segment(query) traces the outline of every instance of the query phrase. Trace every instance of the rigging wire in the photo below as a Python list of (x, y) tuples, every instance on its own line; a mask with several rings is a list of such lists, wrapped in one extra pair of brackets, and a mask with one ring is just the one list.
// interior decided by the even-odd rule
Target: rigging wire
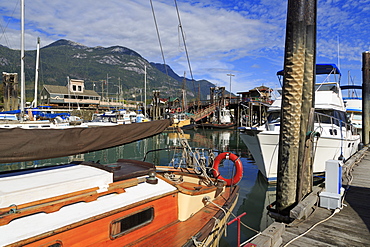
[(179, 26), (178, 26), (181, 31), (182, 41), (183, 39), (184, 47), (185, 51), (187, 60), (190, 73), (191, 77), (191, 79), (193, 83), (194, 93), (195, 91), (194, 80), (192, 71), (190, 61), (188, 52), (185, 39), (184, 31), (183, 29), (181, 20), (180, 15), (178, 8), (177, 1), (175, 0), (174, 1), (177, 13), (179, 24)]
[(179, 29), (181, 30), (182, 40), (183, 38), (184, 47), (186, 55), (189, 68), (190, 73), (191, 75), (191, 79), (194, 80), (193, 77), (192, 71), (190, 63), (190, 61), (187, 48), (186, 44), (185, 37), (183, 29), (181, 20), (178, 8), (177, 2), (178, 1), (174, 0), (177, 13), (179, 24)]
[[(0, 26), (2, 34), (0, 37), (0, 41), (4, 36), (4, 39), (9, 49), (10, 47), (11, 49), (9, 42), (9, 41), (6, 36), (5, 33), (6, 30), (10, 22), (10, 17), (8, 21), (9, 22), (7, 22), (5, 27), (2, 26), (0, 22)], [(19, 1), (16, 1), (16, 4), (11, 15), (12, 16), (14, 16), (14, 14), (16, 10), (18, 7)]]
[(164, 53), (161, 41), (158, 27), (157, 23), (154, 9), (153, 5), (152, 0), (150, 0), (151, 7), (154, 21), (156, 29), (158, 39), (161, 51), (161, 53), (165, 69), (165, 71), (168, 78), (168, 72), (166, 63), (164, 55)]

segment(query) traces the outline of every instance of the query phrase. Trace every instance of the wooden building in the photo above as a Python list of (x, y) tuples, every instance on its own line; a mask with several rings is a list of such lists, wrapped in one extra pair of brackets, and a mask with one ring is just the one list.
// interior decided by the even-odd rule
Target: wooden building
[(246, 92), (240, 92), (236, 93), (239, 94), (241, 99), (240, 106), (240, 126), (251, 127), (260, 126), (265, 123), (267, 116), (267, 111), (268, 107), (272, 104), (271, 93), (273, 91), (271, 88), (264, 86), (260, 86), (250, 90)]
[(242, 100), (240, 101), (245, 102), (260, 102), (270, 104), (272, 103), (271, 96), (271, 92), (274, 91), (270, 88), (265, 86), (260, 86), (245, 92), (238, 92), (237, 94), (241, 95)]
[(41, 104), (46, 105), (52, 105), (60, 107), (85, 108), (95, 108), (99, 106), (101, 100), (101, 96), (96, 92), (92, 90), (86, 90), (84, 85), (84, 81), (82, 80), (71, 79), (67, 86), (45, 85), (44, 86), (41, 92)]

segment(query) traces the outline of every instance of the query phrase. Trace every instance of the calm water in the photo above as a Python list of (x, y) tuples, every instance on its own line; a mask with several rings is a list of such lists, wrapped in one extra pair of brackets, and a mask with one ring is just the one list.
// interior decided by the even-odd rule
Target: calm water
[[(220, 152), (229, 151), (241, 157), (243, 168), (243, 179), (239, 182), (240, 190), (240, 196), (233, 213), (239, 215), (245, 212), (247, 213), (242, 219), (243, 223), (257, 230), (264, 230), (272, 221), (266, 214), (266, 206), (274, 201), (274, 187), (269, 186), (259, 173), (257, 168), (253, 163), (249, 155), (247, 148), (241, 140), (236, 130), (209, 130), (199, 129), (197, 130), (185, 131), (185, 136), (190, 146), (194, 148), (199, 148), (200, 152), (204, 148), (210, 148)], [(156, 136), (143, 140), (117, 147), (76, 156), (28, 162), (24, 162), (11, 164), (0, 164), (0, 171), (22, 169), (59, 164), (64, 164), (74, 160), (98, 161), (103, 164), (108, 163), (113, 163), (119, 158), (142, 160), (145, 153), (150, 150), (157, 149), (178, 145), (179, 141), (176, 134), (172, 132), (165, 132)], [(220, 246), (237, 246), (237, 224), (236, 222), (228, 227), (227, 234), (221, 241)], [(173, 158), (172, 153), (162, 154), (158, 156), (152, 154), (148, 156), (146, 160), (154, 162), (156, 164), (164, 164)], [(241, 243), (255, 235), (254, 232), (241, 226)], [(223, 177), (231, 177), (226, 174), (221, 171)], [(225, 166), (233, 164), (225, 164)]]

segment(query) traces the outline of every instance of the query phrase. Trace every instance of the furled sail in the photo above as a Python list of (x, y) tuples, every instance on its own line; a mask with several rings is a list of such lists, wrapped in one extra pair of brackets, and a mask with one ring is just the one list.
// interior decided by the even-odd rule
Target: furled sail
[(60, 157), (95, 151), (122, 145), (146, 138), (160, 133), (168, 127), (171, 123), (170, 119), (162, 120), (104, 127), (81, 128), (53, 129), (23, 129), (19, 128), (9, 129), (0, 129), (0, 163), (7, 163), (36, 160)]

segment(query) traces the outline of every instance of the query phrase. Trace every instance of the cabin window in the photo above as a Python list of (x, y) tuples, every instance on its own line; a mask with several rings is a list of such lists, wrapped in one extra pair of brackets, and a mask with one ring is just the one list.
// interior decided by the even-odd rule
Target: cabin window
[(77, 89), (76, 85), (72, 85), (72, 91), (78, 91), (75, 89)]
[(143, 226), (148, 224), (153, 221), (154, 217), (154, 209), (155, 208), (151, 207), (140, 211), (118, 219), (114, 220), (111, 224), (111, 238), (116, 238), (128, 233)]
[(81, 92), (82, 92), (82, 86), (78, 86), (78, 91)]
[(62, 246), (61, 243), (57, 242), (58, 243), (55, 243), (51, 245), (47, 246), (50, 247), (61, 247)]

